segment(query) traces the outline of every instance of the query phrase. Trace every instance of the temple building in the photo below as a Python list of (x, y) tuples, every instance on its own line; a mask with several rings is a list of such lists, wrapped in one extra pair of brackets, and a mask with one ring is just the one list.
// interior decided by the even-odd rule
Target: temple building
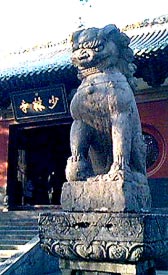
[[(60, 196), (62, 184), (65, 180), (65, 172), (66, 160), (70, 155), (69, 136), (72, 120), (69, 109), (70, 102), (79, 84), (76, 68), (71, 64), (71, 46), (68, 40), (58, 44), (50, 43), (11, 53), (4, 53), (0, 58), (0, 174), (0, 205), (3, 205), (6, 198), (9, 209), (37, 205), (60, 204)], [(168, 125), (167, 121), (168, 111), (168, 16), (163, 16), (151, 21), (147, 20), (127, 27), (122, 30), (131, 38), (130, 46), (134, 53), (137, 69), (135, 75), (137, 79), (137, 89), (135, 96), (140, 115), (144, 138), (147, 145), (147, 170), (152, 196), (152, 203), (154, 208), (161, 207), (168, 207), (168, 195), (167, 191), (168, 185)]]

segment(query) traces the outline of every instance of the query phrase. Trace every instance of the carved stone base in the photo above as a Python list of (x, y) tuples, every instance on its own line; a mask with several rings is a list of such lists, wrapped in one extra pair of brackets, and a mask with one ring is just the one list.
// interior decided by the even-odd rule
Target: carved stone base
[(122, 179), (115, 181), (106, 180), (106, 181), (102, 179), (97, 181), (94, 180), (74, 182), (68, 182), (64, 183), (62, 190), (61, 198), (61, 202), (62, 208), (66, 211), (82, 211), (117, 212), (139, 212), (150, 209), (151, 205), (151, 199), (149, 187), (147, 182), (142, 183), (123, 181)]
[[(68, 275), (75, 274), (71, 272), (76, 272), (80, 271), (79, 275), (93, 275), (97, 274), (104, 275), (112, 275), (116, 274), (125, 275), (155, 275), (155, 271), (154, 262), (152, 261), (147, 261), (134, 264), (122, 264), (105, 262), (101, 263), (96, 262), (76, 261), (65, 260), (61, 259), (59, 265), (61, 272), (62, 270), (62, 275)], [(77, 274), (79, 273), (74, 273)]]
[(43, 248), (53, 255), (58, 255), (62, 258), (76, 261), (79, 260), (104, 262), (127, 263), (133, 263), (160, 258), (164, 255), (168, 254), (168, 214), (156, 214), (152, 213), (148, 214), (110, 213), (95, 213), (59, 212), (54, 213), (45, 213), (40, 215), (39, 223), (40, 231), (40, 241)]

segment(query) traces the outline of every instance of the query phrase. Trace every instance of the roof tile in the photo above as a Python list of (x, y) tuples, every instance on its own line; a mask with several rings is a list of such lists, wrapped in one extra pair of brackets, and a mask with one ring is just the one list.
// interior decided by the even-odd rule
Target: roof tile
[[(0, 58), (0, 82), (10, 81), (12, 86), (23, 85), (24, 87), (24, 79), (30, 77), (30, 81), (34, 82), (31, 85), (39, 84), (35, 82), (37, 81), (34, 76), (42, 77), (41, 78), (50, 80), (56, 77), (61, 79), (60, 74), (62, 77), (64, 69), (68, 70), (65, 72), (70, 74), (73, 67), (71, 60), (71, 48), (70, 44), (65, 43), (61, 46), (52, 46), (40, 49), (33, 49), (28, 51), (24, 51), (20, 53), (16, 53), (10, 54)], [(150, 27), (140, 28), (125, 32), (131, 39), (130, 46), (134, 53), (136, 59), (144, 58), (148, 59), (152, 55), (156, 55), (164, 52), (164, 50), (168, 48), (168, 23), (162, 25)], [(18, 79), (20, 79), (19, 83), (16, 83), (13, 78), (13, 76)], [(2, 82), (0, 86), (9, 87), (9, 85), (4, 86)]]

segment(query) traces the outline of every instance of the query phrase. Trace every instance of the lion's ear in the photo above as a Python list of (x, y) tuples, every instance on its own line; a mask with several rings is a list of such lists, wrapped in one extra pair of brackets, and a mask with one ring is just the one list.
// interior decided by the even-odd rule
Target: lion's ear
[(117, 25), (112, 24), (108, 24), (110, 25), (106, 25), (103, 29), (102, 27), (101, 32), (106, 36), (107, 34), (107, 36), (114, 32), (115, 30), (115, 32), (119, 29), (115, 26)]
[(81, 30), (79, 30), (73, 33), (72, 32), (71, 41), (73, 43), (78, 43), (78, 39), (80, 35), (83, 31), (83, 29)]

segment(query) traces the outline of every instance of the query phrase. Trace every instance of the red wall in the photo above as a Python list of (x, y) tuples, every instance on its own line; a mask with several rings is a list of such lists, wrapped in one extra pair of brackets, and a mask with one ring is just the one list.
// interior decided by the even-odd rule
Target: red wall
[(0, 187), (6, 187), (7, 181), (7, 170), (8, 152), (8, 148), (9, 130), (9, 123), (6, 121), (0, 121)]
[[(160, 151), (160, 155), (158, 159), (155, 164), (148, 170), (148, 176), (152, 178), (168, 178), (168, 100), (162, 100), (158, 101), (138, 103), (138, 107), (142, 124), (143, 130), (150, 133), (155, 136), (159, 144)], [(9, 121), (0, 121), (0, 187), (6, 187), (7, 179), (7, 172), (8, 150), (9, 128)]]
[(158, 142), (159, 146), (159, 152), (160, 150), (159, 156), (155, 164), (149, 169), (148, 170), (148, 176), (152, 178), (168, 178), (168, 100), (159, 100), (161, 101), (157, 101), (142, 103), (137, 103), (138, 107), (142, 124), (143, 130), (154, 136)]

